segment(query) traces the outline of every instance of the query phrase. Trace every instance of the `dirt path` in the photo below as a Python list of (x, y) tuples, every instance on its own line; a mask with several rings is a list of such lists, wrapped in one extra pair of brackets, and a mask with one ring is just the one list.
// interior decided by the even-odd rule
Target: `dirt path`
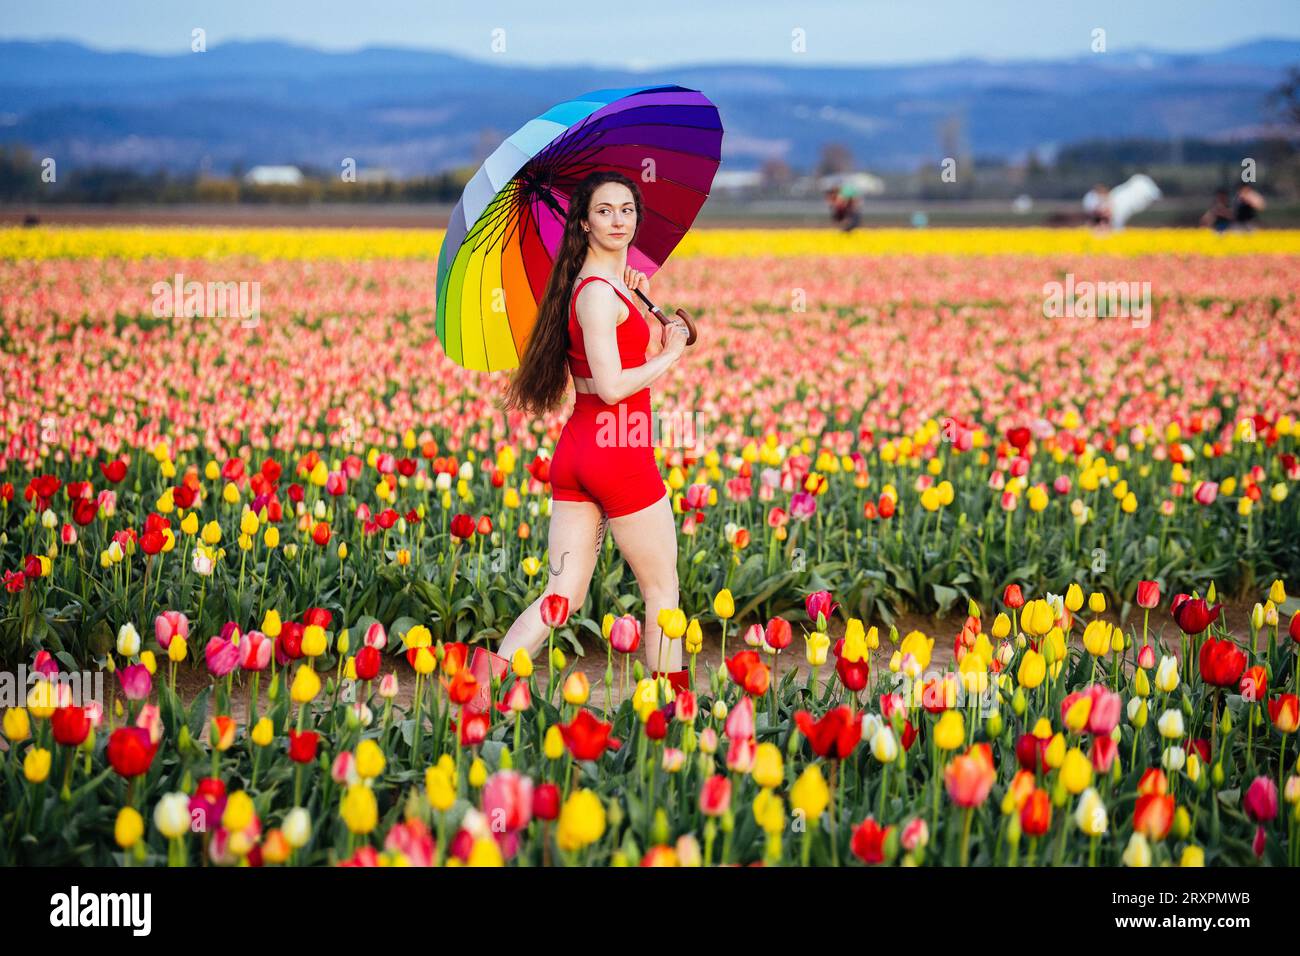
[[(896, 623), (900, 639), (914, 628), (935, 639), (931, 667), (942, 667), (952, 661), (954, 640), (965, 618), (953, 616), (940, 619), (920, 614), (903, 614)], [(577, 667), (587, 676), (591, 689), (590, 706), (599, 709), (605, 704), (604, 674), (607, 662), (604, 649), (588, 638), (584, 643), (585, 655), (578, 659)], [(722, 666), (720, 629), (705, 629), (704, 649), (697, 658), (696, 686), (702, 686), (711, 671)], [(802, 678), (811, 669), (805, 660), (803, 635), (807, 626), (806, 622), (795, 622), (795, 639), (777, 661), (778, 678), (794, 667)], [(1152, 612), (1149, 632), (1153, 640), (1162, 641), (1174, 654), (1178, 650), (1179, 632), (1166, 609)], [(399, 681), (398, 703), (410, 707), (414, 688), (413, 673), (402, 658), (386, 657), (382, 672), (396, 670)], [(177, 674), (177, 688), (183, 700), (188, 701), (211, 681), (202, 667), (187, 667)], [(1223, 612), (1230, 633), (1242, 636), (1249, 634), (1249, 616), (1253, 603), (1225, 604)], [(886, 668), (893, 650), (888, 640), (888, 628), (877, 624), (880, 634), (880, 647), (873, 655), (873, 668)], [(242, 723), (247, 711), (248, 686), (240, 686), (237, 678), (231, 701), (232, 716)], [(733, 629), (727, 634), (728, 657), (745, 648), (742, 634)], [(545, 652), (536, 658), (535, 673), (539, 689), (545, 686)], [(832, 644), (845, 633), (843, 624), (838, 618), (832, 621), (830, 632)], [(1140, 611), (1130, 616), (1126, 629), (1141, 633), (1141, 615)], [(823, 680), (834, 677), (833, 665), (829, 663), (820, 669), (819, 679)], [(615, 693), (621, 674), (621, 655), (615, 654)], [(261, 681), (262, 713), (268, 708), (265, 694), (268, 680)], [(1118, 624), (1118, 616), (1110, 609), (1101, 616)], [(1073, 635), (1078, 643), (1082, 628), (1077, 620)], [(985, 629), (991, 626), (992, 618), (986, 616)], [(1091, 619), (1085, 610), (1081, 620)]]

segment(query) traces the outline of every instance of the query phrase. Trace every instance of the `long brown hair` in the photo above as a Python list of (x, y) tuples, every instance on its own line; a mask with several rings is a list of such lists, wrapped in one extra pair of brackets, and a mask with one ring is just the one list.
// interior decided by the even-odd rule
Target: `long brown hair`
[(520, 365), (509, 383), (500, 407), (504, 409), (519, 409), (536, 416), (546, 413), (562, 402), (568, 385), (567, 353), (570, 343), (568, 324), (569, 300), (575, 282), (584, 264), (588, 248), (588, 233), (582, 228), (589, 215), (592, 195), (599, 186), (611, 182), (622, 184), (630, 190), (636, 207), (636, 227), (631, 238), (634, 242), (643, 221), (642, 195), (633, 180), (615, 170), (603, 170), (591, 174), (579, 182), (572, 194), (562, 240), (540, 303), (536, 320), (530, 333)]

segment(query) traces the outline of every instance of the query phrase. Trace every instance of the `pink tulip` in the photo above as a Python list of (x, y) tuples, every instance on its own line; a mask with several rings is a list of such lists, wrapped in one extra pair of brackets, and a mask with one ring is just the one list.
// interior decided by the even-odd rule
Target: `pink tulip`
[(732, 738), (727, 757), (726, 764), (730, 771), (742, 774), (751, 772), (756, 754), (757, 745), (754, 737), (747, 738)]
[(1278, 796), (1277, 785), (1271, 777), (1257, 776), (1251, 783), (1242, 800), (1243, 809), (1252, 822), (1265, 823), (1274, 819), (1278, 812)]
[(532, 707), (531, 694), (528, 682), (521, 680), (515, 680), (506, 692), (503, 702), (497, 705), (502, 712), (520, 713), (525, 712)]
[[(162, 738), (164, 729), (159, 706), (155, 704), (149, 703), (143, 706), (136, 718), (135, 726), (148, 730), (152, 744), (158, 744)], [(99, 716), (102, 720), (102, 710)], [(99, 725), (91, 723), (94, 727)]]
[(482, 791), (482, 810), (492, 824), (494, 833), (517, 831), (527, 827), (532, 818), (533, 786), (531, 778), (512, 770), (501, 770), (491, 775), (484, 784)]
[(755, 724), (753, 700), (749, 695), (745, 695), (729, 712), (725, 722), (725, 734), (733, 740), (744, 739), (752, 739), (755, 734)]
[(249, 671), (263, 671), (269, 666), (274, 642), (261, 632), (254, 630), (244, 635), (239, 646), (241, 669)]
[(118, 668), (116, 672), (125, 698), (134, 701), (147, 699), (152, 688), (152, 678), (148, 669), (145, 665), (137, 663)]
[(180, 611), (168, 610), (161, 613), (155, 618), (155, 635), (158, 643), (164, 650), (168, 649), (173, 638), (179, 636), (188, 641), (189, 635), (189, 622), (187, 616)]
[(625, 614), (615, 619), (611, 625), (610, 636), (611, 647), (616, 651), (627, 654), (634, 653), (638, 648), (641, 638), (641, 627), (639, 619), (631, 615)]
[(386, 631), (382, 623), (378, 621), (373, 621), (368, 627), (364, 636), (363, 642), (364, 646), (373, 647), (378, 650), (382, 650), (386, 647), (387, 641)]
[(210, 639), (207, 644), (204, 651), (206, 663), (211, 675), (217, 678), (225, 677), (238, 665), (240, 656), (239, 648), (230, 641), (218, 636)]

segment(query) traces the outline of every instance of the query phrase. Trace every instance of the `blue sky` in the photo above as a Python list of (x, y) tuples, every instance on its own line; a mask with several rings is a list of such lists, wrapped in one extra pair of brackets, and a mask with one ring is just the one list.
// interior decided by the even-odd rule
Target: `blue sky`
[(790, 58), (792, 30), (804, 30), (807, 65), (912, 63), (969, 56), (990, 59), (1062, 57), (1087, 53), (1093, 28), (1104, 27), (1110, 52), (1146, 47), (1174, 52), (1216, 49), (1259, 37), (1300, 38), (1300, 0), (1058, 0), (696, 0), (586, 4), (512, 0), (450, 3), (439, 0), (62, 0), (5, 0), (0, 16), (0, 39), (72, 39), (98, 49), (188, 53), (192, 28), (203, 27), (210, 46), (234, 39), (278, 39), (337, 51), (380, 45), (436, 49), (485, 60), (492, 55), (493, 30), (504, 30), (505, 55), (524, 65), (597, 65), (645, 68), (704, 62), (771, 62)]

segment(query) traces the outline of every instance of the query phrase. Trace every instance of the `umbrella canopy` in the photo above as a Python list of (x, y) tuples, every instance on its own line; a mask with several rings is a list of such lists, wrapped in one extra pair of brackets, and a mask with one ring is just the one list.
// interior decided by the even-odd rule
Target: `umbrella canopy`
[(639, 184), (644, 214), (634, 245), (628, 248), (628, 266), (653, 276), (681, 240), (706, 199), (720, 161), (723, 130), (717, 108), (700, 92), (671, 84), (596, 91), (551, 108), (505, 140), (470, 179), (451, 216), (439, 255), (436, 278), (436, 332), (448, 356), (467, 369), (490, 371), (517, 368), (560, 244), (572, 192), (583, 178), (599, 170), (615, 169)]

